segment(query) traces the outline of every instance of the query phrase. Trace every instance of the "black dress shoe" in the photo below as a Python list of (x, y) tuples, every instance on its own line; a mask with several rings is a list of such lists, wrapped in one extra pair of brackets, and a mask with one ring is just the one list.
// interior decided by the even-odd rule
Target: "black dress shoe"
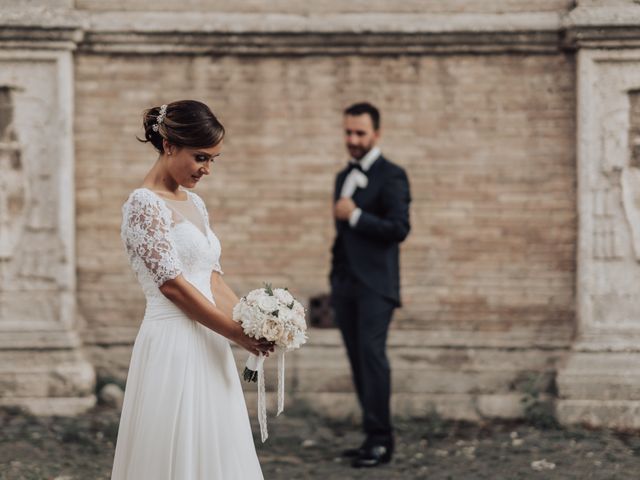
[(366, 452), (365, 451), (364, 447), (357, 447), (359, 448), (354, 448), (343, 450), (341, 454), (343, 457), (352, 458), (358, 457), (364, 454)]
[(357, 468), (375, 467), (390, 462), (392, 453), (389, 447), (382, 445), (373, 445), (366, 448), (362, 454), (355, 458), (352, 462), (352, 467)]

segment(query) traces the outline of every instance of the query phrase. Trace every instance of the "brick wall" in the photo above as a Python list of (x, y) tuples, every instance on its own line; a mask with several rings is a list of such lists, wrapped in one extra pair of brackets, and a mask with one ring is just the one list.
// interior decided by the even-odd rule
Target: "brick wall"
[(346, 159), (341, 136), (341, 108), (364, 98), (380, 106), (383, 116), (383, 149), (386, 155), (407, 169), (411, 181), (413, 230), (402, 251), (404, 306), (393, 328), (453, 333), (463, 331), (500, 335), (516, 331), (532, 338), (544, 330), (550, 338), (569, 339), (573, 325), (576, 227), (575, 192), (575, 86), (573, 57), (560, 55), (475, 55), (374, 57), (216, 58), (179, 56), (113, 56), (79, 53), (76, 57), (76, 125), (77, 260), (79, 310), (87, 329), (137, 327), (143, 313), (142, 295), (128, 267), (119, 238), (120, 207), (156, 159), (152, 147), (138, 143), (142, 109), (183, 97), (206, 101), (220, 117), (228, 131), (223, 156), (196, 191), (204, 198), (223, 247), (222, 264), (231, 286), (240, 294), (267, 280), (289, 286), (300, 298), (326, 291), (330, 244), (333, 236), (330, 205), (333, 176)]

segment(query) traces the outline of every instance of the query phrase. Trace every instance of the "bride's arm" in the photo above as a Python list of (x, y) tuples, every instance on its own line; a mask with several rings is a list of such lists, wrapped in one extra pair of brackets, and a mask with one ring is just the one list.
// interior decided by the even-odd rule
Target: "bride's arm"
[(226, 283), (220, 273), (213, 271), (211, 277), (211, 290), (217, 307), (225, 313), (228, 317), (232, 318), (233, 316), (232, 312), (234, 307), (239, 301), (239, 299), (230, 287)]
[[(233, 341), (255, 355), (264, 354), (274, 350), (271, 342), (264, 340), (257, 340), (245, 335), (240, 324), (232, 320), (231, 313), (222, 308), (215, 305), (181, 275), (175, 278), (167, 281), (159, 287), (164, 296), (174, 303), (188, 316), (208, 328)], [(226, 288), (233, 294), (228, 287)]]

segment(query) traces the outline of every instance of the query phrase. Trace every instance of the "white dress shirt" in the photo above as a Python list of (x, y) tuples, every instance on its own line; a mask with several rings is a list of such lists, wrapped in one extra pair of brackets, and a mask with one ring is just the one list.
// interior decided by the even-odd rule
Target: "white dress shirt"
[[(362, 171), (355, 169), (351, 170), (345, 179), (341, 191), (341, 197), (351, 198), (355, 192), (357, 188), (365, 189), (368, 183), (368, 178), (363, 172), (367, 172), (379, 157), (381, 153), (380, 147), (375, 146), (364, 156), (360, 160), (352, 159), (348, 162), (351, 163), (360, 164)], [(355, 227), (362, 213), (361, 208), (356, 208), (351, 214), (349, 218), (349, 223), (351, 227)]]

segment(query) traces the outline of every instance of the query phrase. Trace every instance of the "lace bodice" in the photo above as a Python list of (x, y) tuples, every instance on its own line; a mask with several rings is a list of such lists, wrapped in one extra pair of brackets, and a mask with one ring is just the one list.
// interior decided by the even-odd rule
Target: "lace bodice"
[(187, 192), (189, 198), (196, 206), (202, 215), (205, 228), (205, 234), (190, 221), (185, 218), (175, 214), (162, 198), (146, 188), (140, 188), (133, 191), (122, 208), (121, 236), (127, 252), (130, 263), (140, 283), (147, 298), (160, 296), (164, 298), (158, 288), (167, 281), (182, 275), (207, 296), (211, 296), (210, 287), (210, 277), (213, 270), (222, 273), (219, 262), (221, 247), (219, 241), (209, 226), (209, 220), (206, 208), (201, 198), (193, 192)]

